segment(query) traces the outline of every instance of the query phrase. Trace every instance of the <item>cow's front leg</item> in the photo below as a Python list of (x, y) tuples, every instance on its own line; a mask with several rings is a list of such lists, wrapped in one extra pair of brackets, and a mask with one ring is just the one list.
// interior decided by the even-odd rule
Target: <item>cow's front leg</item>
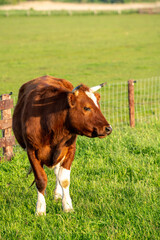
[(72, 211), (73, 210), (72, 201), (69, 193), (70, 179), (70, 170), (68, 170), (64, 168), (61, 166), (59, 170), (59, 172), (58, 176), (60, 184), (62, 188), (62, 205), (63, 211), (68, 212)]
[(27, 151), (30, 162), (34, 173), (36, 185), (38, 193), (38, 196), (36, 208), (36, 215), (46, 215), (46, 204), (44, 196), (45, 191), (47, 184), (47, 176), (43, 168), (37, 158), (34, 150), (32, 149), (27, 148)]

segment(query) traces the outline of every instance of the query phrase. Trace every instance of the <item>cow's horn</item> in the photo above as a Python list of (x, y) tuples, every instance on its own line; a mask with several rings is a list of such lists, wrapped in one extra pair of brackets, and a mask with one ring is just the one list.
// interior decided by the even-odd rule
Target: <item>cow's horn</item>
[(79, 90), (82, 85), (81, 83), (80, 85), (79, 85), (72, 90), (72, 94), (73, 93), (78, 90)]
[(91, 87), (90, 90), (92, 92), (94, 92), (98, 90), (105, 85), (106, 85), (106, 81), (105, 83), (103, 83), (97, 86)]

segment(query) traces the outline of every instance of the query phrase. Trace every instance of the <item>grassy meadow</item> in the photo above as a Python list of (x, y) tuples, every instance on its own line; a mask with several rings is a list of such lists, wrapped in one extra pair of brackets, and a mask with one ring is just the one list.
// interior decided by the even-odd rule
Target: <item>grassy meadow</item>
[[(55, 178), (53, 170), (47, 169), (48, 181), (46, 193), (47, 215), (42, 217), (35, 217), (35, 210), (37, 199), (37, 194), (35, 186), (29, 188), (34, 178), (32, 174), (27, 178), (26, 174), (29, 168), (29, 163), (26, 153), (17, 145), (14, 150), (15, 155), (11, 162), (0, 162), (0, 240), (21, 239), (27, 240), (38, 239), (51, 240), (69, 239), (84, 240), (113, 239), (156, 240), (160, 239), (160, 123), (151, 124), (142, 124), (133, 129), (126, 127), (114, 127), (111, 135), (104, 139), (90, 139), (83, 137), (78, 137), (76, 155), (72, 166), (70, 191), (75, 212), (66, 214), (62, 211), (61, 202), (53, 201), (53, 192), (55, 185)], [(13, 92), (13, 96), (17, 96), (19, 87), (25, 82), (34, 78), (47, 74), (70, 80), (74, 86), (82, 82), (90, 86), (104, 82), (113, 83), (125, 82), (131, 78), (135, 79), (146, 78), (160, 75), (160, 15), (140, 15), (134, 14), (88, 16), (66, 16), (62, 15), (56, 16), (0, 16), (0, 94)]]
[(106, 81), (109, 83), (121, 81), (126, 81), (131, 78), (147, 78), (155, 76), (159, 76), (160, 62), (160, 15), (139, 15), (135, 14), (127, 15), (122, 15), (76, 16), (29, 16), (20, 16), (0, 17), (0, 93), (13, 91), (14, 95), (17, 96), (18, 90), (23, 83), (34, 78), (48, 74), (57, 77), (68, 79), (75, 85), (82, 82), (91, 86)]
[(160, 175), (159, 171), (160, 163), (160, 126), (153, 125), (152, 129), (141, 127), (133, 129), (127, 128), (119, 129), (115, 129), (111, 135), (107, 138), (102, 140), (96, 139), (89, 139), (82, 137), (78, 138), (76, 155), (72, 166), (70, 191), (75, 212), (66, 214), (62, 211), (61, 202), (56, 203), (53, 199), (53, 192), (55, 185), (55, 178), (53, 170), (45, 169), (48, 176), (48, 183), (46, 193), (47, 214), (46, 217), (36, 217), (35, 214), (37, 195), (35, 186), (29, 188), (34, 178), (32, 174), (27, 178), (25, 177), (29, 167), (29, 162), (25, 152), (16, 147), (15, 156), (11, 162), (4, 162), (0, 164), (0, 172), (1, 182), (0, 223), (1, 227), (0, 234), (0, 239), (44, 239), (48, 240), (53, 239), (96, 239), (119, 239), (123, 240), (134, 239), (147, 239), (156, 240), (160, 239)]

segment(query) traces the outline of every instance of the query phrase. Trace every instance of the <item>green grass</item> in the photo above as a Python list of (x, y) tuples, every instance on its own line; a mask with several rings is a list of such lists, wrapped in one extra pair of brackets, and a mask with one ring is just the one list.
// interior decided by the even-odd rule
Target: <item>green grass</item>
[(17, 96), (19, 87), (25, 82), (36, 77), (48, 74), (68, 79), (75, 85), (82, 82), (91, 86), (106, 81), (109, 83), (116, 82), (126, 81), (131, 78), (143, 78), (155, 76), (159, 76), (160, 62), (160, 15), (141, 15), (134, 14), (130, 15), (71, 16), (22, 16), (0, 17), (0, 85), (0, 93), (13, 91), (14, 95)]
[(46, 169), (48, 180), (46, 200), (47, 206), (47, 213), (46, 217), (36, 217), (35, 214), (37, 195), (35, 186), (29, 188), (34, 178), (32, 174), (26, 179), (26, 174), (29, 167), (29, 162), (25, 152), (16, 147), (15, 158), (10, 162), (4, 162), (0, 164), (0, 175), (1, 183), (0, 194), (1, 198), (0, 207), (0, 223), (1, 227), (0, 234), (0, 239), (67, 239), (110, 239), (142, 239), (149, 239), (156, 240), (160, 239), (160, 173), (159, 169), (160, 165), (160, 125), (155, 125), (150, 129), (143, 127), (138, 127), (135, 129), (126, 128), (120, 129), (115, 129), (111, 135), (105, 139), (101, 140), (97, 139), (88, 139), (84, 137), (79, 137), (78, 139), (76, 156), (72, 166), (71, 181), (70, 191), (75, 212), (67, 214), (62, 211), (61, 202), (56, 203), (53, 199), (53, 192), (55, 185), (55, 178), (53, 170)]
[[(47, 217), (35, 217), (35, 209), (37, 195), (35, 186), (29, 188), (33, 180), (33, 174), (26, 178), (26, 174), (29, 167), (27, 156), (19, 147), (15, 147), (15, 156), (11, 162), (0, 162), (0, 239), (7, 240), (14, 239), (79, 239), (114, 239), (145, 239), (155, 240), (160, 239), (160, 175), (159, 171), (160, 163), (160, 127), (158, 123), (154, 125), (144, 124), (133, 129), (125, 127), (115, 128), (110, 136), (103, 140), (78, 137), (76, 157), (72, 167), (70, 192), (72, 197), (75, 213), (64, 214), (60, 202), (56, 203), (53, 199), (53, 192), (55, 185), (55, 177), (53, 171), (46, 168), (48, 179), (46, 202), (47, 206)], [(138, 79), (159, 76), (160, 62), (160, 15), (134, 15), (66, 16), (62, 15), (56, 16), (18, 16), (0, 17), (0, 94), (12, 91), (17, 97), (19, 87), (25, 82), (36, 77), (48, 74), (70, 80), (75, 85), (83, 82), (90, 86), (106, 81), (110, 84), (124, 82), (131, 78)]]

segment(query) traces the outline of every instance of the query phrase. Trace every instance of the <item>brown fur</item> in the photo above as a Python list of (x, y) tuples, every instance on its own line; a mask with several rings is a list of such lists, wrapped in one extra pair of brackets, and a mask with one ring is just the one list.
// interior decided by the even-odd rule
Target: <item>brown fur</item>
[[(77, 134), (92, 137), (99, 137), (107, 135), (105, 128), (109, 125), (99, 109), (95, 105), (91, 99), (84, 93), (90, 89), (84, 85), (75, 93), (72, 93), (73, 87), (71, 83), (63, 79), (59, 79), (49, 76), (45, 76), (30, 81), (24, 84), (19, 91), (18, 101), (13, 114), (13, 130), (16, 138), (22, 148), (26, 148), (29, 160), (35, 176), (35, 180), (38, 191), (44, 194), (47, 183), (47, 177), (42, 165), (45, 165), (49, 167), (53, 167), (60, 161), (62, 166), (67, 169), (70, 169), (75, 154), (76, 142), (76, 138)], [(84, 107), (88, 107), (92, 111), (85, 111)], [(99, 100), (100, 95), (96, 93), (97, 100)], [(64, 183), (64, 188), (68, 184)]]

